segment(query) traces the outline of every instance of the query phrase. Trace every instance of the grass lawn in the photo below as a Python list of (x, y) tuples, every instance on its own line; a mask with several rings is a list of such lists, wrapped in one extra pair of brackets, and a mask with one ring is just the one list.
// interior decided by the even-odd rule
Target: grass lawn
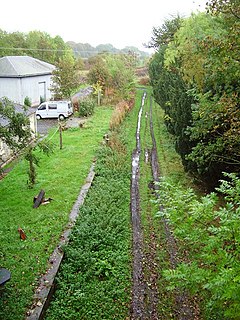
[[(0, 181), (1, 196), (0, 201), (0, 266), (9, 269), (12, 275), (11, 280), (7, 284), (1, 296), (0, 303), (0, 319), (9, 320), (24, 319), (27, 306), (31, 304), (32, 296), (40, 275), (47, 269), (47, 261), (68, 221), (68, 216), (87, 175), (95, 154), (104, 134), (107, 132), (112, 111), (111, 107), (101, 107), (96, 109), (95, 114), (86, 121), (84, 128), (74, 128), (63, 132), (63, 149), (55, 148), (55, 152), (50, 157), (40, 154), (40, 165), (37, 169), (37, 182), (33, 189), (27, 188), (27, 164), (25, 160), (21, 160), (5, 178)], [(32, 208), (33, 198), (42, 189), (46, 190), (46, 196), (54, 199), (50, 204), (34, 209)], [(18, 233), (18, 227), (22, 228), (28, 237), (25, 241), (21, 240)], [(58, 133), (51, 138), (54, 143), (58, 144)]]

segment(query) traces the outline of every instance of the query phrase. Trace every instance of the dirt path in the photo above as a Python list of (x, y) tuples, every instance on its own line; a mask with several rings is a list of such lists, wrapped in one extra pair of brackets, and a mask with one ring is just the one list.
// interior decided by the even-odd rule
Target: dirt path
[[(141, 143), (140, 139), (141, 119), (144, 107), (146, 97), (146, 93), (143, 93), (142, 101), (138, 115), (138, 119), (136, 133), (136, 147), (132, 154), (132, 173), (131, 196), (131, 210), (132, 220), (133, 242), (133, 276), (132, 299), (132, 307), (131, 320), (140, 319), (147, 320), (154, 320), (163, 319), (163, 315), (158, 314), (158, 299), (159, 301), (158, 287), (159, 269), (156, 257), (158, 243), (157, 242), (156, 232), (151, 225), (151, 217), (148, 217), (148, 227), (151, 241), (146, 241), (142, 228), (140, 205), (139, 181), (140, 179), (140, 167)], [(174, 319), (183, 320), (195, 320), (199, 319), (198, 313), (198, 309), (194, 300), (190, 299), (187, 293), (182, 291), (176, 290), (174, 294), (175, 303), (173, 307), (174, 313)], [(145, 157), (150, 159), (153, 181), (159, 182), (160, 172), (157, 151), (157, 146), (154, 133), (152, 114), (152, 100), (150, 100), (150, 110), (148, 119), (150, 132), (152, 143), (152, 149), (145, 153)], [(167, 220), (162, 218), (161, 222), (164, 228), (169, 261), (171, 268), (175, 269), (178, 262), (178, 256), (177, 245)], [(159, 197), (158, 189), (158, 185), (154, 185), (156, 197)], [(158, 210), (164, 210), (161, 206)]]
[[(156, 245), (154, 232), (152, 232), (151, 237), (153, 241), (151, 243), (151, 249), (149, 243), (147, 250), (143, 235), (140, 210), (140, 197), (139, 190), (140, 168), (141, 143), (140, 139), (141, 119), (146, 97), (146, 93), (144, 93), (142, 99), (141, 106), (138, 115), (138, 120), (136, 134), (136, 148), (133, 152), (132, 157), (132, 173), (131, 196), (131, 209), (132, 219), (133, 241), (133, 277), (132, 300), (132, 310), (131, 319), (135, 320), (138, 319), (149, 319), (156, 320), (158, 319), (157, 312), (157, 303), (158, 299), (157, 284), (157, 276), (155, 259), (156, 253)], [(149, 271), (144, 274), (145, 270)]]
[(142, 99), (142, 103), (138, 115), (138, 119), (136, 135), (136, 148), (133, 152), (132, 157), (132, 170), (131, 193), (131, 213), (132, 219), (133, 241), (133, 277), (132, 300), (132, 319), (145, 319), (144, 312), (144, 304), (145, 286), (143, 276), (143, 237), (142, 230), (140, 213), (139, 192), (139, 178), (141, 146), (140, 141), (140, 131), (141, 119), (145, 98), (145, 93)]

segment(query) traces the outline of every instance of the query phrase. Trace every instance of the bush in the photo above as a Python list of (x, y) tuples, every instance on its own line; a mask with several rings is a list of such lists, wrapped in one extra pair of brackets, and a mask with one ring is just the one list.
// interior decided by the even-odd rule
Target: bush
[(202, 308), (205, 315), (204, 319), (232, 319), (236, 320), (239, 319), (240, 309), (240, 280), (239, 276), (240, 272), (239, 260), (240, 256), (240, 231), (239, 227), (240, 211), (239, 202), (240, 204), (240, 180), (237, 175), (224, 173), (226, 180), (222, 180), (220, 186), (217, 191), (224, 195), (222, 207), (215, 192), (199, 198), (197, 197), (192, 189), (186, 189), (167, 180), (163, 179), (160, 183), (160, 194), (161, 204), (165, 209), (157, 214), (167, 219), (172, 227), (175, 237), (181, 245), (182, 255), (182, 260), (178, 265), (176, 269), (169, 269), (164, 271), (165, 279), (170, 282), (168, 289), (178, 288), (187, 289), (193, 294), (197, 294), (203, 297), (205, 303)]
[(42, 96), (40, 96), (40, 104), (46, 101), (46, 99)]
[(121, 124), (124, 119), (126, 115), (130, 110), (132, 106), (132, 102), (130, 101), (128, 102), (124, 100), (120, 102), (119, 102), (116, 107), (112, 115), (110, 122), (110, 129), (113, 130), (117, 128)]
[(24, 105), (30, 107), (31, 107), (31, 100), (27, 95), (24, 100)]
[(87, 98), (83, 100), (79, 100), (79, 116), (82, 117), (86, 117), (91, 115), (95, 112), (94, 111), (96, 104), (95, 100), (91, 98)]

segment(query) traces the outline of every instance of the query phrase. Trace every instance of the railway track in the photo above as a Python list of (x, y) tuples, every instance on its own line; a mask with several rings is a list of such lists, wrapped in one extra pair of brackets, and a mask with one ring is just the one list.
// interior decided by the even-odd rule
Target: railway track
[[(150, 320), (167, 319), (158, 311), (159, 297), (159, 274), (160, 266), (158, 265), (157, 252), (158, 245), (157, 240), (156, 230), (150, 226), (151, 232), (151, 243), (144, 238), (144, 233), (141, 214), (141, 195), (139, 190), (141, 167), (141, 156), (143, 156), (143, 150), (145, 150), (145, 161), (148, 161), (151, 168), (152, 181), (159, 182), (160, 172), (157, 149), (157, 145), (154, 132), (152, 98), (147, 96), (144, 90), (142, 97), (141, 103), (138, 114), (136, 133), (136, 146), (132, 154), (132, 172), (131, 195), (131, 206), (132, 228), (133, 238), (132, 242), (133, 260), (133, 278), (132, 295), (131, 318), (133, 320), (141, 319), (146, 320)], [(172, 308), (174, 316), (170, 319), (187, 320), (199, 319), (196, 309), (187, 293), (176, 289), (173, 295), (174, 301)], [(165, 235), (165, 239), (166, 249), (168, 253), (169, 264), (172, 269), (176, 268), (178, 261), (178, 254), (177, 245), (168, 222), (164, 217), (158, 222), (162, 224)], [(147, 133), (151, 138), (151, 149), (142, 143), (140, 137), (141, 125), (143, 113), (147, 122), (146, 130), (151, 131)], [(159, 197), (158, 188), (158, 184), (153, 183), (153, 187), (156, 199)], [(150, 106), (148, 107), (146, 102), (147, 98)], [(151, 217), (149, 217), (149, 222), (151, 225)], [(160, 205), (159, 210), (164, 210)]]

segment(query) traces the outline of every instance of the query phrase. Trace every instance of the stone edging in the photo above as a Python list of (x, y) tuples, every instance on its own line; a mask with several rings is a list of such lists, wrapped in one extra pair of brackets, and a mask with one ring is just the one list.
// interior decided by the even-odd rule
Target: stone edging
[(59, 269), (61, 262), (63, 258), (63, 250), (60, 248), (64, 245), (68, 243), (71, 230), (75, 223), (79, 213), (79, 208), (83, 203), (88, 191), (91, 186), (95, 174), (94, 169), (94, 164), (92, 164), (84, 185), (82, 187), (78, 197), (70, 213), (69, 218), (69, 222), (63, 234), (62, 235), (59, 243), (55, 249), (49, 260), (50, 267), (44, 275), (40, 279), (40, 283), (34, 295), (34, 302), (30, 310), (28, 310), (25, 320), (39, 320), (43, 319), (45, 313), (50, 302), (50, 300), (54, 291), (55, 281), (55, 277)]

